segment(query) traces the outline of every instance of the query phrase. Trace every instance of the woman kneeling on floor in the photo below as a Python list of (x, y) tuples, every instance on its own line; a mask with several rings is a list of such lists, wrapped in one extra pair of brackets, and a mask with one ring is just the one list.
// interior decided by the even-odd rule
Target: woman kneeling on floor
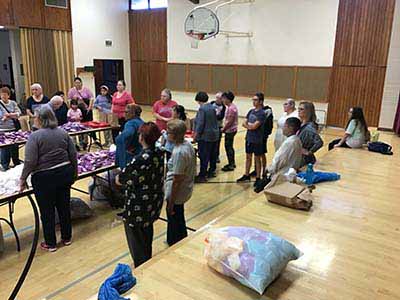
[(148, 260), (152, 257), (153, 224), (159, 217), (162, 208), (164, 197), (163, 189), (164, 163), (164, 156), (162, 151), (155, 147), (155, 142), (161, 137), (161, 132), (155, 123), (151, 122), (146, 122), (139, 129), (139, 142), (142, 146), (141, 152), (135, 156), (127, 167), (122, 170), (121, 174), (116, 177), (116, 183), (123, 186), (125, 193), (125, 207), (122, 213), (128, 245), (136, 268)]
[(370, 133), (369, 133), (367, 124), (364, 117), (363, 111), (361, 107), (354, 107), (349, 110), (349, 116), (350, 118), (347, 124), (346, 129), (344, 136), (340, 139), (335, 140), (330, 143), (328, 149), (331, 150), (334, 148), (342, 147), (347, 148), (361, 148), (365, 143), (369, 141), (370, 137)]

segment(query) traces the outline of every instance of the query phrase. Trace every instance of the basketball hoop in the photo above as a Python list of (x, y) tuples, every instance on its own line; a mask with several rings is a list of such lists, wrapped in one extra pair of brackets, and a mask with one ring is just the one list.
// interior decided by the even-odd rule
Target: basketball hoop
[(187, 17), (185, 21), (184, 28), (186, 35), (196, 40), (205, 40), (215, 36), (219, 33), (219, 21), (215, 13), (211, 10), (205, 7), (198, 7), (191, 11)]

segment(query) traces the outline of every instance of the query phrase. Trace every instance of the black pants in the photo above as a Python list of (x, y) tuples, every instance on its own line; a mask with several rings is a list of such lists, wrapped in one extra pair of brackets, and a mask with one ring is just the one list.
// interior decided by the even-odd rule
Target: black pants
[(225, 133), (225, 149), (228, 161), (228, 164), (231, 166), (235, 166), (235, 151), (233, 146), (234, 144), (234, 139), (237, 132), (234, 132), (230, 133)]
[[(328, 149), (329, 151), (333, 149), (335, 145), (336, 145), (342, 140), (340, 139), (337, 139), (333, 140), (333, 141), (329, 143)], [(349, 147), (346, 143), (345, 141), (340, 147), (347, 148), (352, 148), (350, 147)]]
[[(200, 171), (199, 176), (204, 177), (206, 177), (208, 173), (212, 173), (216, 171), (217, 151), (217, 146), (218, 142), (216, 141), (214, 142), (198, 141), (198, 149), (200, 161)], [(208, 170), (208, 166), (209, 164), (209, 168)]]
[(154, 230), (153, 228), (153, 224), (147, 227), (130, 227), (126, 221), (124, 224), (127, 241), (131, 256), (134, 262), (135, 269), (148, 260), (152, 257), (152, 246)]
[(121, 132), (124, 130), (124, 126), (126, 122), (126, 119), (124, 118), (120, 118), (118, 119), (118, 123), (120, 127), (121, 128), (113, 129), (112, 130), (112, 135), (113, 141), (115, 144), (115, 140), (116, 138), (119, 134)]
[(61, 238), (64, 240), (70, 240), (72, 236), (71, 214), (70, 207), (70, 189), (74, 179), (74, 171), (72, 165), (67, 165), (51, 170), (44, 171), (36, 173), (32, 176), (32, 184), (35, 197), (39, 207), (44, 237), (46, 244), (53, 247), (57, 245), (55, 227), (55, 209), (57, 209), (60, 221), (61, 233)]
[(186, 223), (184, 213), (184, 206), (183, 204), (181, 205), (174, 205), (174, 215), (171, 215), (167, 213), (168, 222), (167, 229), (167, 242), (169, 246), (171, 246), (188, 236), (187, 230), (186, 227)]
[(14, 166), (20, 164), (19, 155), (19, 149), (18, 145), (12, 145), (10, 146), (4, 147), (0, 149), (0, 158), (2, 167), (6, 170), (9, 169), (9, 165), (11, 160), (13, 161)]

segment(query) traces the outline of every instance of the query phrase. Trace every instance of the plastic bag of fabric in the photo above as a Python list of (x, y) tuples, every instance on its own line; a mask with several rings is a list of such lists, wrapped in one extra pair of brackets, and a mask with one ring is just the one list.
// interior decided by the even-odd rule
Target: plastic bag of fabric
[(132, 274), (132, 270), (128, 265), (124, 264), (118, 264), (113, 274), (107, 279), (105, 281), (101, 286), (99, 290), (98, 296), (98, 300), (126, 300), (128, 299), (123, 297), (119, 295), (126, 293), (136, 284), (136, 278)]
[[(340, 179), (340, 175), (336, 173), (326, 172), (314, 171), (313, 173), (312, 180), (312, 184), (314, 184), (322, 182), (332, 181), (336, 181)], [(306, 177), (306, 172), (301, 172), (297, 174), (298, 175), (296, 176), (305, 181)]]
[(220, 273), (235, 279), (244, 285), (262, 294), (265, 290), (279, 275), (285, 268), (289, 261), (298, 259), (302, 254), (293, 244), (271, 233), (254, 228), (244, 227), (223, 227), (225, 228), (211, 229), (206, 239), (205, 257), (209, 266)]
[(114, 208), (121, 208), (124, 206), (125, 200), (121, 187), (117, 186), (115, 182), (115, 178), (120, 172), (117, 168), (108, 172), (101, 173), (97, 176), (95, 181), (93, 177), (88, 187), (89, 192), (92, 200), (99, 201), (105, 201), (109, 202), (110, 206)]
[[(93, 210), (89, 206), (86, 202), (79, 198), (71, 197), (70, 205), (71, 213), (71, 219), (73, 220), (80, 219), (84, 219), (92, 217), (94, 214)], [(57, 210), (56, 211), (55, 216), (56, 224), (59, 224), (59, 218)]]

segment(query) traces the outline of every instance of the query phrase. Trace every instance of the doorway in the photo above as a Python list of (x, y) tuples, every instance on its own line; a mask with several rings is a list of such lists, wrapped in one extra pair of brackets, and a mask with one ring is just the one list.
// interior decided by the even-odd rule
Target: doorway
[(124, 75), (123, 60), (99, 59), (94, 59), (94, 66), (95, 70), (94, 71), (95, 85), (96, 95), (100, 94), (100, 86), (105, 85), (109, 88), (110, 96), (116, 91), (116, 87), (118, 80), (124, 80)]
[(11, 92), (11, 99), (16, 101), (14, 74), (13, 70), (12, 57), (10, 43), (9, 30), (0, 30), (0, 86), (6, 86), (10, 88)]

